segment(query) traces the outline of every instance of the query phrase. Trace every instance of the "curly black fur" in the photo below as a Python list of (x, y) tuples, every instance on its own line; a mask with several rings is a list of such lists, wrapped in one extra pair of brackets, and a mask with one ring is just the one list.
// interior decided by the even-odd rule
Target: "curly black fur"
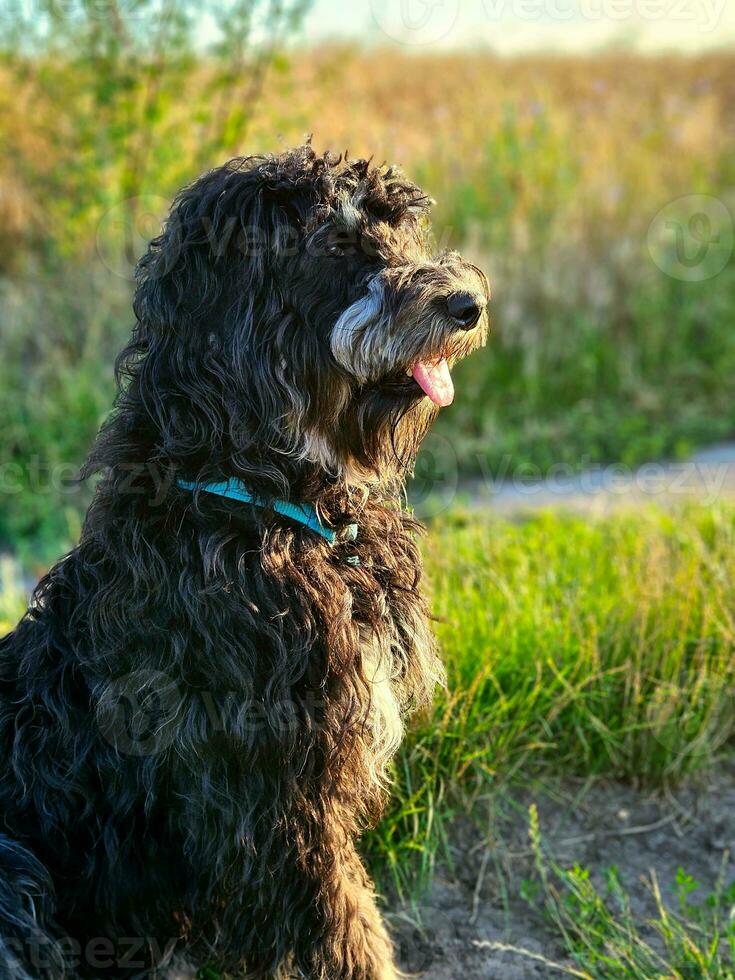
[[(361, 829), (379, 815), (403, 711), (428, 700), (441, 671), (428, 630), (414, 522), (398, 506), (400, 483), (436, 410), (407, 372), (419, 356), (459, 358), (485, 339), (486, 317), (462, 331), (446, 310), (447, 297), (460, 288), (487, 301), (485, 278), (455, 254), (431, 259), (426, 246), (427, 197), (395, 170), (318, 155), (308, 145), (277, 157), (237, 159), (205, 175), (178, 195), (166, 225), (139, 264), (133, 336), (118, 360), (119, 399), (86, 464), (85, 475), (102, 474), (78, 546), (40, 581), (27, 614), (0, 647), (0, 976), (21, 980), (152, 975), (178, 956), (257, 978), (304, 976), (318, 980), (387, 980), (396, 976), (390, 945), (354, 845)], [(265, 499), (309, 500), (332, 528), (359, 523), (358, 540), (334, 544), (271, 511), (176, 487), (177, 477), (198, 481), (237, 477)]]

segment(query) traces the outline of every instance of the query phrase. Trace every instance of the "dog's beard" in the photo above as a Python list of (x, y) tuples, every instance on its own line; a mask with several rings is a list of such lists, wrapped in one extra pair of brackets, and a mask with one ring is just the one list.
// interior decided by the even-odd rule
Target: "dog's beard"
[(411, 391), (414, 385), (404, 383), (406, 378), (413, 378), (425, 394), (440, 407), (450, 404), (453, 390), (447, 363), (447, 318), (431, 303), (435, 298), (435, 291), (428, 276), (424, 285), (413, 288), (410, 301), (397, 309), (385, 278), (379, 274), (369, 281), (366, 294), (344, 311), (333, 328), (331, 339), (332, 352), (338, 363), (363, 385), (383, 381), (394, 394), (402, 393), (397, 387), (398, 382), (404, 381), (403, 394)]
[(460, 288), (478, 290), (481, 274), (460, 265), (424, 262), (385, 269), (368, 280), (363, 294), (340, 314), (330, 334), (329, 346), (333, 366), (322, 374), (318, 386), (305, 403), (313, 408), (306, 425), (294, 425), (303, 458), (317, 464), (322, 470), (350, 484), (401, 481), (410, 473), (419, 448), (441, 408), (452, 401), (451, 365), (484, 342), (486, 319), (475, 329), (462, 331), (448, 313), (445, 297)]
[[(369, 281), (366, 293), (343, 312), (336, 322), (331, 335), (331, 350), (336, 361), (359, 386), (350, 409), (350, 418), (347, 428), (350, 443), (362, 449), (360, 464), (379, 472), (394, 471), (402, 474), (410, 470), (421, 443), (435, 420), (439, 410), (452, 401), (454, 391), (450, 371), (451, 365), (476, 347), (484, 338), (482, 334), (458, 333), (452, 328), (437, 301), (437, 284), (430, 268), (423, 268), (423, 282), (411, 282), (394, 271), (391, 283), (383, 273)], [(446, 270), (436, 269), (436, 277), (446, 277)], [(404, 298), (402, 303), (395, 298), (401, 291)]]
[(367, 386), (360, 389), (335, 425), (310, 430), (304, 439), (302, 457), (315, 463), (324, 471), (352, 486), (366, 486), (377, 482), (386, 486), (400, 485), (410, 472), (421, 444), (436, 418), (438, 409), (415, 389), (407, 398), (405, 380), (396, 382), (397, 393), (392, 393), (390, 384)]
[(410, 472), (421, 444), (437, 416), (438, 409), (418, 392), (414, 391), (408, 396), (404, 394), (405, 383), (397, 382), (398, 394), (392, 394), (388, 383), (363, 389), (357, 398), (347, 431), (350, 450), (358, 471), (372, 473), (382, 480), (405, 476)]
[[(392, 272), (391, 281), (382, 273), (369, 280), (366, 293), (343, 312), (334, 326), (331, 337), (331, 349), (336, 361), (361, 384), (383, 384), (386, 391), (396, 396), (425, 395), (438, 407), (445, 407), (453, 401), (454, 391), (450, 370), (453, 363), (478, 346), (478, 335), (470, 332), (458, 333), (451, 325), (437, 298), (437, 280), (447, 288), (445, 268), (429, 266), (420, 270), (423, 274), (420, 279), (413, 270), (413, 282), (407, 274)], [(395, 299), (403, 293), (403, 300)]]

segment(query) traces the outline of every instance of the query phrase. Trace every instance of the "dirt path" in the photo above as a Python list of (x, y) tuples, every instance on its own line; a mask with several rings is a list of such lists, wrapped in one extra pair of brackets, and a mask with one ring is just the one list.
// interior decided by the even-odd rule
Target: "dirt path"
[(550, 933), (543, 919), (519, 894), (522, 881), (533, 878), (533, 861), (529, 852), (527, 806), (537, 802), (542, 832), (550, 853), (563, 868), (576, 862), (592, 870), (593, 878), (614, 864), (631, 896), (633, 913), (643, 922), (652, 909), (651, 895), (641, 879), (655, 870), (665, 900), (673, 904), (672, 884), (680, 866), (702, 884), (701, 893), (710, 891), (722, 871), (724, 854), (726, 881), (735, 879), (735, 762), (719, 771), (705, 787), (691, 785), (667, 797), (659, 797), (610, 782), (600, 782), (587, 788), (567, 782), (562, 790), (524, 791), (512, 801), (501, 802), (484, 832), (464, 819), (456, 824), (451, 835), (452, 872), (440, 874), (420, 908), (424, 930), (412, 926), (413, 912), (394, 907), (390, 919), (398, 939), (403, 968), (431, 980), (540, 980), (565, 975), (562, 966), (570, 966), (557, 937)]
[(709, 505), (724, 500), (735, 500), (735, 442), (718, 444), (697, 452), (684, 462), (652, 462), (632, 469), (619, 464), (601, 465), (576, 474), (563, 466), (556, 467), (545, 479), (529, 479), (524, 472), (513, 473), (510, 465), (499, 475), (459, 480), (455, 470), (435, 471), (430, 461), (422, 475), (421, 463), (417, 470), (417, 478), (409, 489), (409, 498), (418, 511), (427, 515), (443, 511), (458, 503), (474, 508), (488, 508), (499, 514), (509, 516), (540, 509), (563, 508), (582, 513), (604, 514), (623, 507), (633, 507), (649, 501), (667, 508), (690, 499)]

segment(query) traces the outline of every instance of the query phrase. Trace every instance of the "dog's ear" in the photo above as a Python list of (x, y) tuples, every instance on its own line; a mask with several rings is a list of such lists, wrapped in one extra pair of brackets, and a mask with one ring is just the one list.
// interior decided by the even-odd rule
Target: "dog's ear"
[(177, 195), (161, 234), (152, 240), (136, 271), (137, 287), (134, 304), (137, 319), (144, 328), (153, 332), (170, 330), (185, 333), (203, 324), (210, 332), (224, 313), (237, 314), (238, 303), (252, 301), (253, 293), (261, 290), (269, 263), (288, 237), (290, 227), (285, 207), (275, 206), (262, 168), (237, 169), (229, 165), (204, 175)]
[[(153, 240), (137, 268), (135, 357), (142, 360), (138, 371), (147, 394), (145, 403), (168, 447), (186, 447), (190, 459), (206, 446), (211, 460), (218, 450), (228, 459), (240, 457), (242, 471), (261, 452), (285, 454), (292, 448), (308, 400), (289, 375), (292, 347), (305, 337), (282, 295), (287, 259), (301, 223), (313, 210), (312, 189), (305, 180), (297, 187), (268, 160), (260, 166), (236, 167), (229, 165), (205, 175), (177, 196), (161, 234)], [(258, 463), (261, 473), (269, 467), (266, 459)]]

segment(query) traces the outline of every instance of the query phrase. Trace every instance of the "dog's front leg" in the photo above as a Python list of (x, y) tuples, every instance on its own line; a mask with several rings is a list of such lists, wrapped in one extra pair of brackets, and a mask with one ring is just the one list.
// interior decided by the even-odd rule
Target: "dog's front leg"
[(372, 886), (354, 846), (350, 845), (341, 850), (336, 860), (334, 853), (328, 856), (331, 871), (323, 883), (314, 907), (315, 920), (310, 927), (317, 925), (318, 944), (308, 943), (307, 952), (296, 951), (296, 962), (303, 976), (311, 980), (397, 980), (401, 976), (394, 963), (393, 946), (378, 910)]

